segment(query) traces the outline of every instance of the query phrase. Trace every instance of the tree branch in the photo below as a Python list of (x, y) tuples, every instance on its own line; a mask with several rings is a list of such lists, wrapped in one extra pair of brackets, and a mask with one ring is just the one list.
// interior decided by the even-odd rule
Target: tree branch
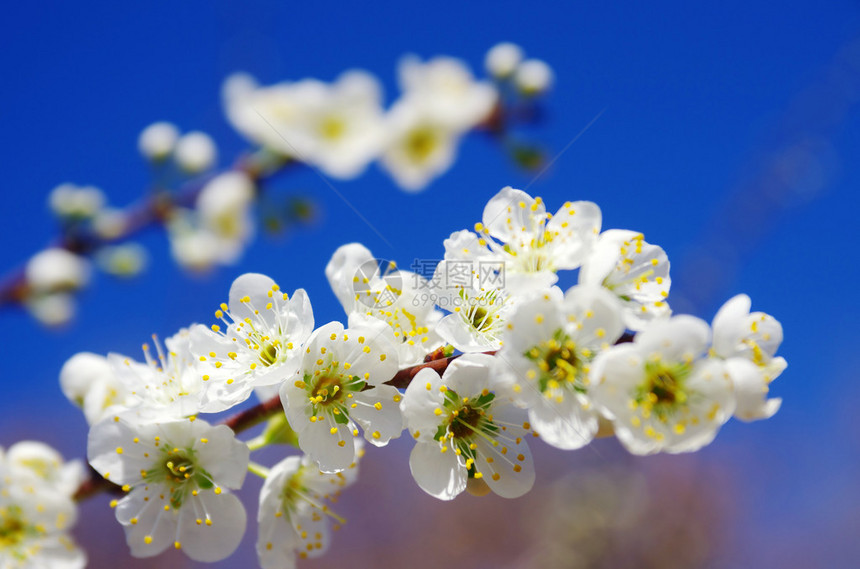
[[(268, 179), (286, 168), (299, 163), (287, 159), (267, 168), (256, 154), (243, 154), (233, 166), (221, 172), (197, 177), (185, 182), (174, 195), (163, 191), (151, 195), (127, 207), (122, 213), (123, 225), (121, 232), (109, 237), (99, 235), (93, 231), (77, 231), (64, 234), (55, 239), (50, 246), (64, 249), (79, 255), (90, 255), (100, 247), (109, 244), (124, 241), (145, 229), (163, 224), (169, 217), (175, 207), (191, 207), (206, 184), (219, 174), (229, 171), (243, 172), (252, 180), (259, 192), (259, 183)], [(13, 270), (0, 279), (0, 308), (25, 302), (30, 292), (25, 273), (26, 264)]]

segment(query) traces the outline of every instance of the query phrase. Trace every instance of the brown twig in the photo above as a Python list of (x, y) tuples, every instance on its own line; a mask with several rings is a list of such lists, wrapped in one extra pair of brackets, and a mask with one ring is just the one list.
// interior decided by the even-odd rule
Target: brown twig
[[(175, 194), (169, 194), (163, 191), (147, 197), (127, 207), (123, 214), (123, 226), (121, 231), (114, 235), (108, 236), (99, 235), (93, 231), (77, 232), (60, 236), (52, 242), (51, 246), (62, 248), (79, 255), (90, 255), (103, 245), (123, 241), (148, 228), (164, 224), (176, 207), (188, 207), (193, 204), (204, 187), (217, 174), (212, 174), (195, 178), (183, 184)], [(30, 293), (25, 274), (25, 265), (11, 271), (0, 280), (0, 308), (24, 302)], [(280, 172), (286, 167), (297, 163), (286, 159), (266, 169), (254, 155), (247, 154), (240, 157), (229, 170), (244, 172), (259, 187), (259, 183)]]

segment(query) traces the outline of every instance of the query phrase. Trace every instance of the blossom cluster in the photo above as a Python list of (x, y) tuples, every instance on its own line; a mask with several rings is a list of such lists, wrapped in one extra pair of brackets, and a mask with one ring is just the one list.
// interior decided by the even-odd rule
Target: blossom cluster
[(373, 74), (360, 70), (348, 70), (330, 84), (313, 78), (261, 87), (252, 76), (242, 73), (229, 77), (222, 88), (227, 118), (242, 136), (283, 159), (303, 162), (336, 179), (352, 179), (360, 174), (375, 160), (402, 189), (413, 192), (423, 190), (435, 178), (451, 167), (463, 135), (480, 126), (488, 128), (493, 116), (518, 101), (510, 101), (512, 91), (521, 99), (532, 100), (546, 91), (552, 82), (552, 72), (545, 62), (534, 59), (523, 61), (523, 51), (514, 44), (502, 43), (487, 52), (486, 67), (491, 80), (478, 80), (465, 63), (452, 57), (440, 56), (424, 61), (413, 55), (404, 56), (398, 66), (399, 97), (385, 110), (381, 83)]
[(0, 447), (0, 565), (5, 569), (25, 569), (33, 567), (48, 567), (60, 569), (82, 569), (86, 563), (86, 556), (67, 533), (77, 520), (73, 496), (84, 477), (83, 465), (78, 461), (67, 462), (53, 449), (41, 442), (25, 441), (15, 444), (5, 450)]
[[(340, 490), (353, 482), (366, 443), (380, 448), (407, 430), (415, 442), (408, 463), (417, 486), (438, 499), (451, 501), (464, 491), (515, 498), (531, 490), (536, 474), (529, 446), (539, 440), (565, 451), (581, 448), (598, 436), (612, 434), (632, 454), (693, 452), (708, 444), (732, 415), (744, 421), (768, 418), (778, 410), (781, 400), (768, 397), (770, 383), (787, 367), (784, 359), (775, 355), (783, 336), (779, 322), (767, 314), (752, 311), (748, 296), (734, 296), (719, 310), (711, 324), (691, 315), (673, 315), (669, 304), (670, 268), (666, 252), (636, 231), (603, 228), (600, 207), (589, 201), (566, 202), (553, 214), (541, 198), (507, 186), (490, 199), (474, 228), (453, 232), (444, 243), (443, 259), (428, 271), (412, 272), (378, 260), (360, 243), (345, 244), (332, 255), (325, 272), (347, 320), (316, 325), (309, 295), (302, 289), (286, 292), (269, 276), (251, 273), (236, 278), (212, 325), (193, 324), (165, 340), (143, 345), (143, 362), (121, 354), (78, 354), (68, 361), (61, 373), (62, 390), (84, 413), (90, 425), (88, 457), (92, 467), (126, 494), (112, 504), (134, 556), (153, 556), (173, 545), (195, 560), (214, 561), (230, 556), (245, 534), (248, 516), (236, 495), (248, 471), (265, 478), (257, 516), (257, 550), (262, 567), (291, 567), (297, 558), (322, 554), (330, 543), (329, 523), (343, 521), (328, 505)], [(263, 434), (246, 442), (236, 438), (237, 423), (211, 425), (202, 416), (231, 409), (254, 396), (274, 412)], [(275, 443), (288, 443), (301, 451), (270, 467), (250, 461), (250, 452)], [(577, 270), (577, 284), (564, 290), (556, 286), (560, 273)]]
[[(522, 109), (534, 109), (553, 81), (551, 68), (539, 59), (525, 59), (521, 47), (503, 42), (486, 53), (486, 78), (477, 77), (464, 61), (443, 55), (424, 61), (412, 55), (402, 58), (397, 71), (401, 95), (386, 109), (381, 83), (370, 71), (348, 70), (331, 83), (312, 78), (263, 86), (247, 74), (238, 73), (226, 78), (222, 89), (223, 109), (228, 122), (253, 148), (226, 170), (218, 171), (219, 152), (215, 141), (201, 130), (182, 133), (176, 125), (161, 120), (148, 126), (139, 134), (138, 149), (152, 171), (151, 197), (125, 209), (110, 206), (102, 189), (63, 182), (50, 193), (48, 205), (60, 224), (60, 244), (37, 253), (27, 263), (14, 290), (3, 296), (21, 302), (38, 321), (54, 327), (71, 321), (76, 309), (75, 293), (90, 285), (93, 265), (109, 275), (128, 278), (143, 272), (148, 262), (147, 250), (128, 238), (146, 224), (158, 223), (165, 227), (173, 259), (187, 271), (199, 272), (236, 263), (257, 233), (258, 202), (268, 178), (292, 165), (304, 164), (338, 180), (356, 179), (374, 160), (405, 192), (421, 191), (453, 165), (463, 136), (480, 129), (500, 140), (524, 167), (532, 167), (530, 152), (520, 149), (507, 131), (518, 122), (528, 122)], [(308, 202), (296, 197), (277, 219), (269, 213), (266, 224), (284, 225), (303, 221), (310, 215)]]

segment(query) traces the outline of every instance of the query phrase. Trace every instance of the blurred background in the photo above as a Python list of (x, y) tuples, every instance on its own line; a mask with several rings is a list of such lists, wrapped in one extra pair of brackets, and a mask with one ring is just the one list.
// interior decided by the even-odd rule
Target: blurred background
[[(384, 241), (312, 171), (293, 171), (273, 181), (267, 192), (308, 197), (315, 205), (308, 221), (276, 235), (261, 232), (237, 265), (190, 277), (172, 262), (164, 232), (148, 231), (138, 239), (149, 250), (149, 269), (139, 278), (119, 281), (101, 273), (81, 296), (77, 319), (61, 330), (46, 330), (20, 308), (0, 310), (3, 369), (0, 403), (0, 447), (25, 439), (42, 439), (71, 458), (85, 455), (86, 422), (59, 392), (57, 377), (63, 362), (78, 351), (119, 352), (136, 357), (152, 332), (164, 337), (193, 322), (209, 323), (235, 277), (245, 271), (267, 272), (287, 290), (308, 290), (318, 325), (344, 316), (322, 273), (337, 246), (354, 240), (405, 268), (415, 259), (439, 259), (446, 236), (479, 221), (484, 203), (503, 186), (527, 187), (554, 211), (566, 200), (589, 199), (601, 205), (605, 228), (634, 229), (666, 250), (672, 263), (672, 307), (710, 320), (723, 301), (742, 291), (785, 326), (781, 354), (790, 365), (770, 390), (785, 401), (773, 419), (751, 424), (729, 421), (712, 445), (690, 456), (630, 457), (611, 439), (572, 453), (534, 444), (537, 478), (533, 492), (518, 500), (463, 495), (453, 503), (441, 503), (422, 493), (408, 473), (408, 439), (366, 453), (359, 483), (344, 494), (336, 510), (348, 518), (328, 554), (302, 568), (349, 562), (355, 567), (598, 568), (621, 567), (857, 567), (860, 518), (860, 424), (854, 404), (860, 397), (860, 356), (849, 330), (860, 314), (852, 289), (860, 275), (851, 251), (855, 251), (860, 175), (860, 6), (850, 1), (710, 4), (573, 3), (437, 2), (423, 4), (247, 1), (243, 2), (150, 2), (139, 8), (107, 2), (16, 3), (5, 8), (0, 27), (0, 120), (2, 183), (0, 274), (17, 268), (58, 234), (46, 203), (49, 191), (62, 182), (100, 186), (112, 205), (125, 206), (144, 194), (152, 179), (148, 164), (137, 154), (137, 134), (156, 119), (213, 135), (224, 167), (248, 147), (225, 120), (218, 91), (226, 75), (250, 71), (264, 84), (313, 76), (329, 82), (345, 69), (364, 68), (381, 78), (390, 102), (397, 92), (395, 64), (403, 54), (457, 56), (481, 73), (485, 51), (499, 41), (512, 41), (552, 65), (556, 79), (541, 122), (523, 134), (555, 158), (598, 114), (599, 118), (538, 178), (518, 167), (494, 140), (476, 133), (466, 140), (452, 169), (419, 194), (405, 194), (377, 169), (335, 187), (385, 237)], [(89, 554), (91, 567), (199, 567), (175, 551), (150, 560), (132, 560), (105, 497), (84, 503), (74, 535)], [(216, 567), (255, 566), (253, 522), (239, 552)], [(251, 477), (241, 493), (253, 520), (259, 482)], [(278, 451), (265, 451), (269, 465), (280, 458)]]

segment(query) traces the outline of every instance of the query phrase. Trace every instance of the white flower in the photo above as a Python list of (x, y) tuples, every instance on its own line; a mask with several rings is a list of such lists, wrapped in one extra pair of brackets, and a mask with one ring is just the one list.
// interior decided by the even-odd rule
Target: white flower
[(128, 413), (105, 419), (91, 428), (88, 443), (88, 457), (91, 465), (108, 480), (122, 486), (129, 493), (116, 504), (116, 518), (123, 525), (132, 555), (142, 557), (157, 555), (172, 545), (183, 550), (193, 560), (210, 562), (226, 558), (236, 549), (245, 531), (246, 517), (244, 508), (236, 496), (224, 490), (240, 488), (245, 477), (249, 455), (248, 447), (236, 439), (228, 426), (212, 426), (201, 419), (145, 422), (133, 414)]
[(437, 57), (425, 62), (414, 56), (404, 56), (400, 62), (398, 72), (404, 101), (412, 100), (424, 109), (430, 119), (456, 132), (461, 133), (472, 128), (486, 119), (492, 111), (499, 96), (494, 86), (487, 82), (476, 81), (468, 66), (460, 60), (449, 57)]
[(310, 302), (304, 290), (299, 288), (290, 298), (269, 276), (253, 273), (247, 273), (234, 280), (229, 293), (229, 304), (222, 304), (215, 314), (226, 326), (213, 325), (210, 330), (200, 324), (191, 328), (191, 352), (198, 361), (197, 370), (203, 380), (210, 385), (210, 399), (232, 404), (244, 401), (256, 387), (273, 386), (293, 377), (301, 362), (303, 345), (313, 331), (314, 319)]
[(145, 269), (148, 262), (148, 255), (146, 249), (137, 243), (125, 243), (118, 245), (101, 247), (98, 251), (95, 258), (100, 268), (109, 274), (120, 277), (125, 278), (136, 276), (140, 274)]
[(217, 158), (217, 149), (214, 142), (208, 134), (197, 131), (193, 131), (184, 135), (176, 142), (174, 150), (174, 159), (179, 167), (189, 173), (194, 174), (202, 172), (210, 169), (215, 165)]
[(60, 386), (64, 394), (72, 403), (81, 408), (88, 424), (92, 425), (109, 414), (115, 414), (134, 404), (127, 389), (114, 373), (107, 358), (103, 356), (87, 352), (79, 352), (65, 362), (60, 373)]
[(382, 88), (374, 76), (364, 71), (352, 70), (344, 73), (331, 85), (311, 78), (293, 83), (283, 83), (268, 87), (259, 87), (249, 76), (239, 75), (229, 78), (224, 88), (224, 100), (228, 118), (236, 129), (248, 139), (280, 154), (294, 158), (318, 167), (326, 174), (341, 179), (355, 178), (378, 155), (382, 138)]
[(52, 569), (82, 569), (86, 563), (86, 557), (67, 533), (76, 520), (77, 512), (71, 497), (81, 478), (81, 465), (75, 463), (63, 464), (60, 456), (46, 445), (25, 441), (12, 446), (6, 455), (0, 447), (0, 566), (4, 569), (24, 569), (48, 567)]
[(297, 153), (282, 137), (284, 132), (297, 120), (303, 109), (301, 88), (294, 84), (284, 83), (266, 87), (259, 86), (254, 78), (244, 73), (238, 73), (228, 77), (222, 88), (222, 99), (225, 112), (230, 123), (242, 136), (254, 143), (286, 156), (295, 157)]
[(429, 111), (421, 99), (407, 99), (396, 102), (389, 111), (385, 120), (385, 140), (380, 158), (380, 164), (402, 189), (412, 192), (423, 190), (431, 181), (449, 169), (454, 161), (461, 136), (458, 130), (439, 120)]
[(26, 298), (25, 305), (28, 311), (35, 319), (45, 326), (56, 327), (62, 326), (66, 324), (75, 316), (77, 305), (74, 295), (67, 292), (58, 292), (54, 293), (42, 294)]
[(670, 265), (666, 254), (661, 247), (645, 242), (642, 234), (631, 231), (613, 229), (601, 233), (593, 250), (580, 269), (579, 282), (604, 287), (623, 301), (625, 326), (634, 331), (643, 330), (652, 319), (670, 317), (671, 311), (665, 300), (669, 293), (671, 282), (669, 271)]
[(460, 138), (463, 134), (485, 120), (491, 113), (496, 103), (498, 95), (494, 87), (488, 83), (475, 81), (469, 69), (460, 61), (452, 58), (439, 57), (424, 63), (414, 56), (407, 56), (400, 62), (399, 75), (403, 96), (393, 104), (386, 117), (386, 140), (380, 161), (381, 166), (392, 176), (397, 184), (407, 191), (420, 191), (453, 164)]
[(502, 42), (492, 47), (487, 53), (485, 59), (485, 68), (489, 74), (498, 79), (504, 79), (512, 75), (523, 58), (523, 51), (521, 47), (515, 44), (508, 42)]
[(619, 302), (609, 293), (598, 287), (581, 285), (570, 288), (562, 299), (558, 289), (521, 301), (510, 318), (503, 337), (503, 346), (496, 356), (496, 372), (512, 384), (518, 401), (528, 408), (530, 423), (543, 440), (557, 448), (576, 449), (588, 444), (598, 430), (598, 415), (589, 396), (593, 378), (591, 374), (592, 362), (599, 353), (615, 343), (624, 331)]
[(38, 293), (42, 293), (80, 289), (88, 284), (90, 276), (90, 265), (86, 259), (63, 248), (54, 247), (43, 250), (32, 257), (28, 262), (25, 268), (25, 277), (29, 286)]
[(52, 190), (49, 196), (49, 206), (56, 215), (66, 218), (78, 218), (87, 219), (96, 215), (104, 206), (106, 199), (104, 193), (98, 188), (91, 186), (79, 187), (73, 184), (61, 184)]
[(254, 182), (245, 174), (236, 170), (216, 176), (205, 185), (197, 197), (194, 210), (184, 209), (178, 211), (168, 225), (168, 233), (174, 258), (183, 266), (196, 270), (205, 270), (216, 264), (229, 265), (237, 261), (254, 234), (255, 226), (251, 208), (254, 202), (255, 192)]
[(496, 274), (487, 275), (479, 273), (479, 267), (472, 268), (471, 263), (467, 266), (460, 267), (458, 261), (447, 261), (443, 260), (438, 265), (432, 282), (438, 284), (438, 291), (433, 293), (437, 305), (452, 312), (440, 320), (435, 331), (447, 342), (462, 352), (481, 352), (498, 349), (501, 345), (501, 334), (513, 308), (516, 299), (508, 294), (504, 289), (493, 286)]
[(531, 290), (545, 288), (557, 282), (556, 270), (578, 268), (591, 251), (601, 227), (601, 211), (595, 203), (585, 201), (568, 202), (554, 215), (548, 215), (541, 197), (533, 198), (523, 191), (506, 186), (488, 202), (483, 213), (483, 222), (474, 226), (480, 236), (465, 230), (453, 233), (445, 242), (445, 259), (489, 264), (494, 262), (504, 274), (505, 288), (514, 294)]
[(240, 251), (253, 235), (254, 227), (251, 207), (254, 202), (255, 192), (254, 182), (244, 172), (231, 171), (216, 176), (204, 186), (196, 200), (196, 211), (199, 216), (201, 227), (210, 231), (225, 241), (238, 243), (236, 248)]
[(613, 423), (616, 435), (628, 450), (635, 454), (649, 454), (661, 451), (675, 453), (695, 451), (712, 441), (721, 425), (730, 418), (735, 407), (735, 399), (731, 380), (722, 361), (705, 356), (711, 331), (705, 322), (692, 316), (682, 315), (653, 322), (630, 343), (615, 346), (599, 355), (593, 366), (591, 398)]
[(156, 353), (154, 358), (148, 343), (142, 344), (146, 363), (140, 363), (118, 354), (109, 354), (108, 359), (113, 375), (121, 382), (129, 396), (126, 406), (156, 411), (162, 417), (176, 419), (193, 416), (201, 412), (219, 412), (228, 409), (245, 398), (226, 397), (216, 384), (205, 381), (196, 366), (198, 360), (190, 352), (191, 336), (188, 329), (183, 329), (165, 340), (166, 351), (162, 346), (157, 337), (153, 336)]
[(21, 477), (40, 488), (38, 492), (55, 492), (64, 497), (71, 498), (84, 480), (84, 472), (82, 463), (78, 460), (65, 462), (58, 452), (44, 443), (33, 441), (21, 441), (8, 448), (5, 456), (7, 473), (15, 477)]
[(530, 429), (523, 411), (513, 406), (509, 398), (504, 395), (504, 386), (496, 381), (489, 370), (494, 364), (492, 356), (481, 354), (465, 354), (450, 363), (442, 377), (432, 370), (424, 368), (413, 378), (403, 398), (402, 407), (405, 422), (416, 442), (410, 456), (410, 469), (418, 485), (428, 494), (443, 500), (453, 499), (465, 489), (470, 478), (483, 479), (495, 493), (506, 498), (519, 497), (531, 489), (535, 475), (530, 451), (525, 441)]
[(65, 362), (60, 373), (60, 384), (62, 392), (68, 399), (79, 407), (83, 406), (86, 397), (94, 383), (108, 381), (112, 378), (112, 372), (106, 358), (90, 352), (79, 352)]
[[(353, 462), (345, 471), (334, 473), (322, 473), (308, 456), (290, 456), (271, 468), (261, 491), (258, 515), (259, 530), (256, 547), (261, 566), (265, 569), (287, 569), (295, 567), (295, 557), (308, 558), (320, 556), (328, 549), (330, 538), (329, 517), (343, 524), (343, 519), (329, 509), (328, 502), (333, 502), (342, 489), (352, 484), (357, 476), (357, 462)], [(356, 456), (363, 454), (360, 449)], [(360, 439), (355, 443), (360, 446)]]
[(121, 209), (106, 207), (97, 212), (92, 221), (92, 227), (94, 232), (100, 237), (105, 240), (113, 240), (121, 236), (127, 227), (128, 218), (125, 212)]
[(751, 301), (747, 295), (741, 294), (732, 298), (721, 307), (713, 320), (713, 350), (715, 355), (726, 359), (726, 365), (734, 383), (737, 400), (736, 418), (746, 421), (769, 418), (777, 412), (781, 405), (781, 398), (767, 399), (770, 382), (781, 374), (787, 365), (783, 357), (774, 357), (783, 337), (782, 325), (770, 315), (760, 312), (750, 313)]
[(376, 446), (385, 446), (390, 439), (399, 437), (403, 429), (402, 418), (399, 407), (401, 396), (396, 388), (382, 384), (392, 378), (398, 369), (398, 360), (389, 329), (383, 326), (372, 328), (344, 329), (340, 323), (331, 322), (316, 330), (308, 341), (299, 370), (294, 377), (281, 385), (280, 394), (285, 413), (291, 427), (298, 435), (300, 448), (311, 457), (323, 472), (336, 472), (346, 469), (355, 460), (357, 449), (353, 440), (358, 434), (356, 423), (363, 428), (365, 439)]
[(302, 108), (290, 121), (279, 125), (283, 130), (279, 131), (293, 151), (298, 159), (317, 166), (326, 174), (341, 179), (350, 179), (358, 176), (379, 153), (383, 135), (382, 91), (377, 79), (369, 73), (355, 70), (346, 72), (330, 85), (314, 80), (307, 80), (295, 85), (296, 103)]
[[(195, 271), (206, 271), (219, 264), (232, 264), (242, 252), (241, 248), (236, 247), (237, 242), (221, 240), (216, 234), (203, 229), (197, 228), (193, 214), (190, 210), (182, 210), (168, 223), (167, 227), (171, 253), (175, 261), (185, 269)], [(227, 244), (226, 248), (221, 246)]]
[(393, 262), (379, 262), (362, 244), (352, 243), (338, 248), (327, 265), (325, 272), (332, 289), (349, 317), (349, 326), (374, 326), (374, 321), (386, 323), (392, 330), (401, 366), (413, 365), (422, 362), (424, 357), (443, 344), (434, 328), (443, 314), (435, 309), (433, 301), (429, 299), (429, 283), (420, 275), (406, 271), (397, 270)]
[(179, 137), (179, 132), (174, 124), (167, 122), (156, 122), (146, 127), (140, 134), (138, 140), (138, 148), (142, 156), (147, 159), (153, 161), (165, 160), (173, 151), (175, 145)]
[(546, 62), (536, 59), (530, 59), (520, 63), (517, 67), (514, 76), (514, 82), (523, 94), (530, 96), (540, 95), (549, 89), (554, 79), (554, 74), (551, 68)]

